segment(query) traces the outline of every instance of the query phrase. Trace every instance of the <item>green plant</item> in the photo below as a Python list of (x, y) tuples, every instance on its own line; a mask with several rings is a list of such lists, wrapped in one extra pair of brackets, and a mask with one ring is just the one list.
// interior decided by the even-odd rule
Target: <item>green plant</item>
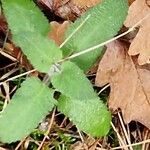
[[(101, 54), (102, 48), (96, 50), (82, 55), (78, 57), (68, 60), (67, 57), (74, 53), (83, 51), (88, 48), (112, 38), (118, 31), (122, 25), (127, 13), (128, 6), (127, 4), (127, 0), (105, 0), (100, 4), (92, 8), (74, 23), (70, 26), (66, 34), (66, 39), (69, 39), (68, 41), (63, 43), (60, 48), (55, 45), (53, 41), (49, 40), (46, 36), (48, 32), (49, 25), (47, 20), (33, 2), (28, 0), (2, 0), (2, 4), (3, 10), (13, 37), (13, 42), (18, 46), (20, 46), (23, 52), (27, 57), (35, 69), (50, 76), (53, 88), (48, 88), (46, 80), (42, 81), (35, 77), (28, 77), (21, 85), (14, 95), (11, 101), (1, 115), (0, 120), (0, 140), (3, 142), (13, 142), (21, 139), (30, 133), (54, 106), (57, 106), (59, 111), (60, 111), (70, 118), (80, 129), (89, 134), (96, 137), (103, 136), (107, 134), (109, 130), (111, 117), (110, 113), (105, 105), (100, 100), (97, 94), (95, 93), (91, 84), (84, 74), (83, 70), (85, 71), (93, 65)], [(81, 28), (70, 38), (70, 34), (84, 21), (85, 21)], [(53, 95), (55, 90), (60, 92), (61, 94), (57, 102)]]

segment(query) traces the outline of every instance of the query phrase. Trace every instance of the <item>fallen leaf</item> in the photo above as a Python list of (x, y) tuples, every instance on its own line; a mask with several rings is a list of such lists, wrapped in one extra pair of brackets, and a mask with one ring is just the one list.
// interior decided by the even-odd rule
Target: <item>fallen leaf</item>
[(69, 21), (64, 21), (62, 24), (55, 21), (54, 21), (50, 23), (51, 27), (51, 31), (48, 33), (48, 37), (53, 40), (54, 40), (57, 45), (59, 45), (63, 42), (65, 37), (64, 38), (65, 32), (67, 29), (69, 25)]
[(37, 3), (42, 7), (46, 6), (50, 11), (54, 13), (58, 16), (64, 19), (70, 20), (73, 21), (75, 20), (83, 14), (88, 8), (92, 7), (102, 1), (103, 0), (37, 0)]
[(143, 124), (147, 127), (150, 128), (150, 84), (150, 71), (150, 65), (140, 66), (137, 64), (136, 59), (130, 58), (132, 57), (127, 54), (127, 49), (125, 45), (117, 41), (115, 41), (107, 45), (107, 50), (102, 59), (100, 62), (98, 70), (96, 77), (96, 81), (95, 81), (97, 86), (103, 86), (108, 83), (110, 83), (111, 89), (111, 91), (109, 99), (109, 108), (113, 110), (114, 111), (118, 109), (119, 107), (122, 111), (123, 117), (126, 123), (128, 123), (133, 120), (138, 121)]
[(90, 7), (94, 6), (102, 1), (103, 0), (71, 0), (73, 4), (74, 4), (80, 7)]
[(132, 27), (134, 25), (139, 21), (142, 20), (146, 15), (147, 17), (147, 18), (143, 20), (141, 24), (140, 23), (140, 28), (138, 33), (132, 42), (129, 49), (129, 55), (135, 55), (139, 54), (138, 61), (139, 64), (142, 65), (148, 63), (150, 63), (150, 41), (149, 43), (150, 35), (150, 8), (146, 2), (146, 0), (135, 0), (137, 1), (133, 2), (129, 9), (128, 15), (126, 20), (124, 24), (128, 27)]

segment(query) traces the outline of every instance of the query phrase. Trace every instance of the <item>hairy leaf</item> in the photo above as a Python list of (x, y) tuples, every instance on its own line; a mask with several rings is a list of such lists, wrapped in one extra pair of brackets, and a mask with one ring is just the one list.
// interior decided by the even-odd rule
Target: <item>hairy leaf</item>
[[(128, 7), (127, 2), (127, 0), (103, 0), (103, 2), (92, 8), (84, 14), (81, 18), (77, 19), (77, 21), (70, 26), (66, 35), (66, 39), (85, 19), (89, 14), (90, 18), (87, 21), (71, 39), (67, 42), (63, 48), (63, 52), (65, 56), (74, 53), (81, 51), (101, 43), (111, 38), (115, 35), (116, 35), (118, 31), (121, 27), (124, 21), (127, 14)], [(101, 48), (91, 52), (83, 55), (73, 59), (73, 63), (74, 62), (80, 67), (85, 70), (89, 69), (95, 62), (97, 59), (102, 53), (102, 48)]]
[(62, 58), (62, 53), (60, 49), (51, 41), (47, 38), (39, 34), (37, 34), (30, 32), (25, 32), (22, 34), (23, 33), (15, 35), (14, 36), (14, 41), (17, 45), (21, 47), (23, 52), (27, 57), (36, 69), (42, 72), (48, 72), (49, 69), (51, 65)]
[(41, 12), (40, 11), (35, 5), (32, 1), (26, 0), (16, 1), (18, 0), (4, 0), (6, 1), (2, 1), (4, 12), (10, 28), (13, 35), (13, 40), (17, 46), (21, 47), (21, 48), (23, 52), (27, 57), (33, 66), (39, 71), (44, 72), (46, 73), (54, 62), (62, 58), (62, 55), (60, 50), (52, 41), (48, 40), (46, 36), (45, 36), (48, 30), (49, 26), (48, 22)]
[(0, 141), (10, 143), (21, 139), (28, 135), (38, 124), (46, 115), (49, 110), (50, 112), (56, 103), (56, 102), (53, 98), (53, 90), (50, 89), (46, 86), (38, 79), (34, 77), (30, 77), (30, 78), (23, 82), (21, 88), (19, 88), (8, 105), (4, 111), (0, 116)]
[(57, 88), (64, 96), (62, 96), (58, 102), (58, 107), (61, 112), (62, 112), (72, 120), (76, 125), (78, 127), (85, 132), (93, 136), (100, 137), (98, 136), (103, 136), (107, 134), (109, 130), (111, 117), (105, 105), (101, 102), (99, 98), (94, 91), (89, 81), (85, 76), (82, 70), (74, 64), (70, 62), (66, 62), (62, 64), (61, 73), (57, 74), (52, 77), (52, 83), (56, 89)]
[(28, 31), (42, 33), (40, 34), (46, 35), (49, 30), (49, 25), (48, 21), (40, 10), (40, 9), (37, 8), (33, 2), (34, 1), (28, 0), (2, 0), (2, 4), (5, 16), (6, 16), (9, 26), (12, 32), (12, 34), (17, 34), (21, 32)]

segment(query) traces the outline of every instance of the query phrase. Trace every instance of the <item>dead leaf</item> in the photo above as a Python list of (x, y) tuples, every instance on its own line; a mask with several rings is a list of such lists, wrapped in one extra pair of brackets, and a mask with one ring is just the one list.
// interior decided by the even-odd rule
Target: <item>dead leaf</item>
[(54, 13), (58, 16), (64, 19), (70, 20), (73, 21), (75, 20), (83, 14), (88, 8), (92, 7), (102, 1), (103, 0), (37, 0), (37, 3), (41, 6), (46, 6), (50, 11)]
[(142, 22), (140, 26), (139, 32), (138, 33), (132, 42), (129, 49), (129, 55), (135, 55), (139, 54), (138, 63), (141, 65), (148, 63), (150, 63), (150, 41), (149, 43), (150, 35), (150, 9), (146, 2), (146, 0), (135, 0), (137, 1), (133, 2), (129, 9), (129, 13), (126, 20), (124, 24), (128, 27), (132, 27), (134, 25), (139, 21), (141, 20), (146, 16), (148, 17), (144, 20)]
[(74, 4), (80, 7), (90, 7), (94, 6), (102, 1), (103, 0), (71, 0), (73, 4)]
[(111, 89), (111, 91), (109, 99), (109, 108), (113, 110), (114, 111), (119, 108), (122, 110), (123, 117), (126, 123), (128, 123), (132, 120), (138, 121), (143, 124), (147, 127), (150, 128), (150, 84), (150, 72), (150, 65), (140, 66), (139, 66), (135, 60), (133, 62), (133, 59), (127, 54), (125, 45), (117, 41), (115, 41), (107, 45), (107, 50), (102, 59), (100, 62), (98, 71), (96, 77), (96, 85), (98, 86), (102, 86), (108, 83), (110, 83)]
[(55, 21), (54, 21), (50, 23), (51, 27), (51, 31), (48, 33), (48, 37), (53, 40), (54, 40), (57, 45), (60, 45), (64, 40), (65, 31), (66, 31), (69, 25), (69, 22), (68, 21), (64, 21), (62, 24)]

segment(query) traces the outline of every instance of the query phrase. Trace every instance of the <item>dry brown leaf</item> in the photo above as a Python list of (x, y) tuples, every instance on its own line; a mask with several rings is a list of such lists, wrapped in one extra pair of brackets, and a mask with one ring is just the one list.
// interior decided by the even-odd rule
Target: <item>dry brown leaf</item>
[(98, 86), (102, 86), (110, 82), (111, 90), (109, 101), (109, 107), (114, 111), (119, 108), (122, 110), (123, 117), (126, 123), (128, 123), (132, 120), (138, 121), (143, 124), (147, 127), (150, 128), (150, 84), (150, 65), (140, 66), (127, 54), (125, 45), (117, 41), (115, 41), (107, 45), (107, 47), (108, 47), (106, 52), (103, 57), (99, 65), (99, 68), (96, 77), (96, 85)]
[(136, 0), (128, 0), (129, 5), (130, 5)]
[(88, 8), (92, 7), (102, 1), (103, 0), (37, 0), (37, 2), (42, 8), (42, 6), (46, 6), (51, 12), (64, 19), (65, 19), (69, 20), (68, 19), (73, 21), (79, 17), (81, 16), (81, 14), (85, 12)]
[(80, 7), (90, 7), (94, 6), (102, 1), (103, 0), (71, 0), (73, 4), (74, 4)]
[(146, 15), (147, 17), (146, 19), (142, 21), (139, 31), (137, 35), (132, 42), (129, 49), (129, 55), (135, 55), (139, 54), (138, 63), (141, 65), (148, 63), (150, 63), (150, 41), (149, 43), (150, 35), (150, 8), (146, 2), (146, 0), (135, 0), (137, 1), (133, 2), (129, 9), (129, 13), (126, 20), (124, 24), (128, 27), (132, 27), (134, 25), (139, 21), (142, 20)]
[(48, 33), (48, 37), (53, 40), (54, 40), (57, 45), (60, 45), (64, 40), (65, 31), (66, 31), (69, 25), (69, 22), (68, 21), (64, 21), (62, 24), (55, 21), (54, 21), (50, 23), (51, 27), (51, 31)]

